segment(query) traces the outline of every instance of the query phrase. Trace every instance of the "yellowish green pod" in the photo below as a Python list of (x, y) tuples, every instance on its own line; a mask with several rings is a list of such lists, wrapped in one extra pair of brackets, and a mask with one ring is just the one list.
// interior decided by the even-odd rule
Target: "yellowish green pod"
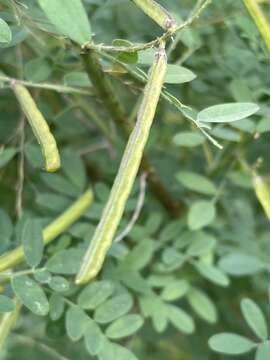
[(53, 172), (57, 170), (61, 165), (60, 158), (56, 142), (54, 137), (50, 131), (49, 127), (41, 112), (39, 110), (34, 100), (29, 92), (26, 87), (17, 82), (12, 83), (12, 87), (17, 98), (26, 117), (27, 118), (37, 140), (41, 147), (42, 152), (45, 162), (45, 169), (49, 172)]
[(167, 59), (164, 47), (162, 45), (157, 52), (154, 63), (151, 69), (148, 82), (145, 88), (143, 100), (139, 110), (136, 124), (130, 136), (122, 158), (118, 172), (111, 190), (109, 198), (102, 214), (101, 218), (82, 263), (76, 278), (76, 284), (81, 284), (86, 283), (95, 277), (102, 267), (104, 260), (113, 240), (115, 233), (123, 214), (126, 202), (128, 198), (135, 180), (141, 161), (143, 153), (156, 110), (163, 84), (167, 66)]
[(269, 51), (270, 53), (270, 25), (265, 16), (258, 3), (258, 0), (244, 0), (245, 5), (247, 8), (251, 16), (256, 24), (258, 29), (262, 36)]
[(267, 185), (261, 176), (255, 175), (253, 179), (254, 188), (255, 190), (256, 196), (258, 200), (262, 206), (266, 215), (270, 221), (270, 193), (269, 189)]
[(133, 0), (133, 1), (137, 6), (141, 8), (143, 12), (151, 18), (160, 26), (167, 31), (168, 30), (173, 28), (176, 26), (176, 22), (166, 9), (164, 8), (154, 0)]
[[(46, 227), (43, 231), (43, 239), (45, 245), (53, 240), (64, 231), (71, 225), (88, 209), (91, 204), (93, 200), (93, 194), (91, 190), (88, 190), (76, 201), (62, 214)], [(0, 256), (0, 272), (12, 268), (17, 265), (24, 260), (24, 253), (23, 248), (24, 247), (20, 246), (15, 249), (7, 253)]]

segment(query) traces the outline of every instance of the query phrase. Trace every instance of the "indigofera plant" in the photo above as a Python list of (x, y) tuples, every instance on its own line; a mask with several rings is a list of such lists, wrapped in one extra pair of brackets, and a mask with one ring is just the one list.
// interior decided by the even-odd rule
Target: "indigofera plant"
[[(268, 185), (269, 167), (269, 53), (269, 1), (194, 0), (36, 0), (14, 1), (0, 0), (0, 320), (0, 360), (66, 359), (131, 360), (141, 359), (176, 360), (226, 359), (229, 355), (243, 355), (245, 359), (252, 359), (254, 350), (256, 360), (269, 360), (269, 331), (265, 315), (266, 305), (265, 289), (269, 287), (270, 257), (269, 237), (270, 199)], [(247, 323), (241, 323), (241, 312)], [(239, 309), (239, 297), (244, 299)], [(254, 333), (249, 338), (249, 327)]]
[(161, 44), (156, 53), (154, 62), (150, 72), (148, 81), (144, 91), (144, 96), (138, 112), (136, 124), (129, 138), (119, 169), (112, 187), (108, 201), (104, 209), (100, 220), (92, 240), (83, 260), (81, 267), (77, 275), (76, 280), (76, 284), (82, 284), (87, 282), (94, 278), (100, 271), (107, 253), (112, 243), (115, 233), (123, 214), (126, 202), (130, 193), (136, 177), (141, 161), (144, 149), (147, 141), (158, 103), (166, 72), (167, 66), (167, 59), (164, 44)]

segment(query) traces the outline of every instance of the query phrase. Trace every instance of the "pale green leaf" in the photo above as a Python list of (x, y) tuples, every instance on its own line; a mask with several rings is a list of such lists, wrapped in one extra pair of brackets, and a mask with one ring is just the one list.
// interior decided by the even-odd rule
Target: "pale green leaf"
[(168, 64), (167, 69), (167, 71), (164, 82), (166, 83), (173, 84), (179, 84), (189, 82), (195, 79), (196, 75), (190, 70), (180, 65)]
[(250, 351), (257, 346), (256, 345), (256, 344), (248, 339), (239, 335), (235, 334), (226, 333), (223, 333), (212, 336), (209, 341), (209, 345), (211, 349), (217, 352), (222, 353), (233, 355), (237, 355), (246, 353)]
[(112, 282), (107, 280), (103, 280), (101, 281), (97, 281), (90, 284), (85, 287), (81, 292), (78, 298), (78, 303), (81, 307), (85, 309), (89, 309), (93, 310), (107, 300), (107, 298), (111, 296), (114, 290), (114, 286)]
[(82, 0), (56, 0), (38, 0), (39, 4), (52, 24), (56, 27), (59, 32), (68, 37), (72, 40), (82, 45), (83, 44), (91, 39), (91, 33), (90, 24), (88, 19), (87, 14), (82, 4)]
[(130, 336), (136, 332), (142, 327), (143, 323), (143, 319), (140, 315), (134, 314), (130, 314), (132, 315), (127, 315), (120, 318), (111, 323), (105, 332), (106, 336), (111, 339), (118, 339)]
[(179, 133), (174, 136), (173, 139), (174, 144), (178, 146), (189, 147), (195, 147), (204, 143), (205, 139), (206, 138), (202, 135), (198, 133), (186, 131)]
[(240, 120), (248, 117), (256, 113), (259, 109), (258, 105), (253, 103), (227, 103), (225, 104), (216, 105), (205, 109), (198, 113), (197, 121), (202, 122), (208, 122), (219, 123), (230, 122)]
[(246, 298), (241, 301), (241, 310), (244, 317), (249, 326), (258, 337), (262, 340), (266, 340), (268, 336), (268, 331), (266, 321), (262, 311), (256, 303), (250, 299)]
[(191, 230), (198, 230), (212, 223), (215, 218), (216, 214), (216, 211), (215, 206), (213, 202), (201, 200), (192, 204), (192, 205), (189, 210), (188, 215), (188, 225)]
[(181, 171), (176, 174), (176, 177), (179, 182), (184, 186), (189, 189), (203, 194), (210, 195), (214, 195), (217, 191), (217, 189), (214, 183), (206, 177), (196, 173), (188, 171)]
[(108, 323), (124, 315), (131, 309), (133, 304), (133, 300), (131, 296), (128, 294), (121, 294), (123, 295), (118, 295), (105, 302), (98, 307), (96, 309), (94, 315), (94, 320), (102, 324)]
[(10, 43), (12, 38), (12, 34), (9, 26), (4, 20), (0, 18), (0, 43)]

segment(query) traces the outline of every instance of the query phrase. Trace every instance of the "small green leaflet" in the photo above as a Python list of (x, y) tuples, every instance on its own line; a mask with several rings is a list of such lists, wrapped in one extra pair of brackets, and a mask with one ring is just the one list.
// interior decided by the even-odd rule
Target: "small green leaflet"
[(174, 301), (182, 297), (188, 292), (189, 288), (189, 283), (185, 280), (173, 280), (175, 281), (169, 282), (167, 280), (167, 284), (164, 288), (161, 293), (161, 298), (165, 301)]
[(118, 295), (112, 298), (99, 306), (95, 311), (94, 316), (94, 320), (102, 324), (108, 323), (124, 315), (132, 308), (133, 303), (133, 299), (128, 293), (126, 294)]
[(83, 256), (84, 251), (81, 249), (76, 249), (70, 248), (72, 249), (66, 249), (58, 252), (49, 259), (46, 264), (46, 268), (50, 271), (54, 273), (60, 274), (71, 275), (75, 274), (78, 270)]
[(168, 63), (167, 70), (164, 82), (170, 84), (177, 84), (189, 82), (195, 79), (196, 75), (190, 70), (186, 68), (179, 65), (169, 64)]
[(132, 315), (127, 315), (120, 318), (116, 320), (112, 323), (109, 326), (106, 330), (106, 336), (111, 339), (118, 339), (130, 336), (131, 335), (138, 331), (142, 326), (144, 321), (142, 317), (143, 316), (141, 316), (137, 314), (130, 314)]
[(100, 360), (138, 360), (138, 359), (130, 350), (123, 346), (108, 341), (108, 340), (103, 342), (101, 351), (99, 355)]
[(59, 276), (56, 276), (52, 277), (49, 283), (50, 288), (55, 291), (58, 292), (64, 292), (68, 290), (70, 286), (68, 281), (63, 277)]
[(53, 293), (49, 301), (50, 308), (50, 312), (49, 315), (52, 321), (55, 321), (59, 319), (62, 315), (64, 311), (65, 307), (65, 303), (64, 298), (60, 295), (56, 293)]
[(205, 141), (205, 137), (199, 133), (188, 131), (184, 131), (186, 132), (181, 132), (177, 134), (173, 137), (173, 142), (176, 146), (189, 147), (195, 147), (204, 143)]
[(259, 110), (259, 105), (252, 103), (226, 103), (228, 104), (223, 104), (212, 106), (203, 110), (197, 114), (197, 121), (202, 122), (222, 123), (235, 121), (247, 118), (255, 113)]
[(174, 326), (176, 328), (180, 331), (186, 334), (189, 334), (193, 333), (195, 329), (195, 325), (193, 320), (186, 312), (179, 308), (173, 305), (168, 305), (167, 308), (167, 314), (170, 321)]
[(12, 39), (12, 34), (10, 28), (6, 22), (2, 19), (0, 17), (0, 43), (10, 43)]
[(217, 311), (215, 306), (211, 299), (203, 292), (200, 290), (195, 288), (191, 288), (188, 293), (187, 295), (187, 299), (190, 305), (197, 314), (204, 320), (210, 323), (215, 323), (217, 320)]
[(72, 40), (76, 42), (81, 45), (85, 43), (91, 39), (91, 31), (90, 24), (88, 19), (87, 14), (82, 4), (81, 0), (56, 0), (38, 0), (40, 6), (45, 13), (48, 18), (58, 31)]
[(256, 343), (255, 343), (244, 337), (236, 334), (226, 333), (223, 333), (212, 336), (209, 341), (209, 345), (211, 349), (217, 352), (222, 353), (233, 355), (237, 355), (249, 352), (250, 351), (254, 348), (256, 347)]
[(268, 331), (266, 321), (264, 316), (261, 310), (256, 303), (249, 299), (243, 299), (241, 302), (241, 310), (244, 317), (249, 326), (258, 337), (262, 340), (267, 340), (268, 336)]
[(179, 182), (184, 186), (191, 190), (196, 191), (203, 194), (210, 195), (215, 195), (217, 191), (217, 189), (214, 183), (206, 177), (196, 173), (188, 171), (181, 171), (176, 174), (176, 177)]
[(265, 266), (263, 262), (259, 259), (253, 256), (245, 254), (239, 253), (232, 253), (221, 258), (219, 262), (219, 267), (228, 274), (230, 275), (237, 276), (243, 276), (255, 274), (265, 269)]
[(257, 350), (255, 360), (269, 360), (270, 348), (270, 340), (259, 345)]
[(78, 299), (78, 303), (82, 308), (87, 309), (94, 309), (98, 306), (100, 305), (107, 300), (107, 298), (111, 296), (114, 290), (114, 286), (112, 282), (105, 280), (101, 281), (97, 281), (90, 284), (85, 287), (79, 295)]
[(23, 227), (22, 234), (22, 243), (26, 260), (28, 264), (32, 267), (38, 266), (42, 258), (44, 245), (43, 243), (43, 239), (41, 222), (36, 219), (28, 219), (25, 223)]
[(75, 306), (70, 306), (67, 312), (66, 313), (65, 322), (67, 333), (67, 334), (72, 341), (78, 341), (83, 335), (87, 327), (89, 320), (89, 319), (86, 313), (81, 309), (77, 306), (73, 305)]
[(104, 337), (99, 327), (93, 320), (89, 319), (87, 327), (84, 334), (84, 340), (86, 348), (90, 355), (94, 356), (98, 354), (101, 351)]
[(24, 305), (31, 311), (35, 314), (43, 316), (47, 315), (49, 311), (49, 304), (45, 294), (43, 290), (36, 282), (26, 275), (20, 276), (15, 276), (12, 280), (11, 284), (14, 292)]
[(190, 207), (188, 214), (188, 225), (191, 230), (198, 230), (212, 223), (215, 218), (216, 214), (215, 204), (214, 206), (213, 202), (201, 200), (196, 202)]

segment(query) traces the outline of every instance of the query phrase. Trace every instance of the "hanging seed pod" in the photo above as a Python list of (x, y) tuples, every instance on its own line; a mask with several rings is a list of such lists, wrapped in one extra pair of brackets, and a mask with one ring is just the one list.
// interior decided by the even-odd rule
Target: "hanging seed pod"
[(270, 221), (270, 190), (269, 190), (267, 185), (262, 177), (256, 174), (253, 178), (253, 182), (256, 195), (256, 196), (258, 200), (262, 206), (266, 215)]
[[(82, 214), (89, 208), (93, 201), (93, 194), (91, 190), (88, 190), (83, 194), (66, 210), (58, 217), (43, 229), (43, 235), (44, 245), (46, 245), (56, 238), (70, 226), (81, 217)], [(22, 246), (18, 246), (18, 247), (0, 256), (0, 272), (10, 269), (22, 262), (24, 259), (24, 252)]]
[(26, 87), (16, 82), (13, 82), (12, 87), (15, 94), (21, 106), (23, 112), (28, 120), (30, 125), (37, 140), (41, 147), (42, 152), (45, 162), (45, 169), (49, 172), (53, 172), (57, 170), (60, 166), (60, 158), (56, 142), (54, 137), (50, 131), (49, 127), (41, 112), (39, 110), (34, 100), (29, 92)]
[(85, 283), (92, 279), (97, 275), (101, 268), (107, 253), (112, 243), (115, 233), (123, 214), (125, 206), (133, 185), (141, 162), (143, 151), (147, 141), (159, 99), (167, 67), (167, 61), (164, 46), (159, 48), (156, 54), (155, 60), (150, 72), (149, 79), (144, 92), (144, 97), (141, 105), (139, 111), (136, 124), (130, 136), (121, 161), (120, 167), (111, 190), (108, 201), (104, 209), (99, 223), (84, 258), (76, 279), (77, 284)]
[(259, 4), (258, 5), (258, 0), (244, 0), (245, 5), (254, 21), (255, 22), (260, 33), (270, 53), (270, 25)]
[(164, 8), (154, 0), (133, 0), (136, 5), (141, 8), (143, 12), (151, 18), (160, 26), (166, 31), (175, 27), (176, 26), (176, 22), (166, 9)]

